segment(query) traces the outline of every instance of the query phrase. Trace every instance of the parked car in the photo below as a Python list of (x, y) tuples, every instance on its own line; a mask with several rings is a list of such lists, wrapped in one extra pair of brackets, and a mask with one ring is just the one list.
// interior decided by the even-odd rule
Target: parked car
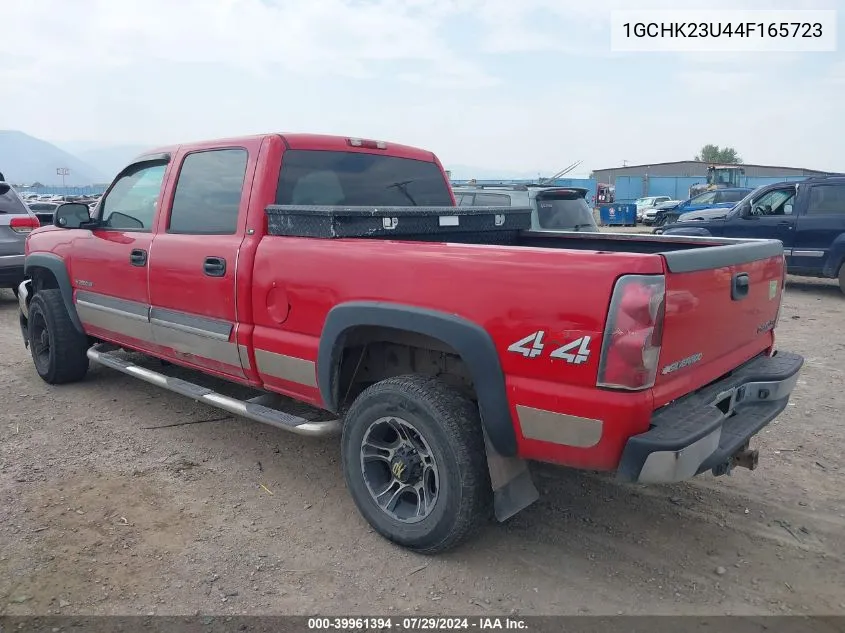
[(637, 209), (644, 208), (650, 208), (659, 203), (664, 202), (671, 198), (668, 196), (649, 196), (636, 199), (635, 202)]
[[(781, 242), (531, 230), (532, 207), (457, 206), (445, 170), (432, 152), (390, 143), (319, 135), (290, 134), (243, 137), (165, 147), (142, 156), (116, 175), (92, 220), (85, 205), (68, 202), (57, 209), (54, 226), (37, 229), (27, 238), (26, 279), (19, 292), (21, 331), (39, 377), (50, 385), (82, 380), (92, 361), (223, 410), (304, 436), (339, 434), (342, 471), (356, 507), (379, 534), (406, 547), (433, 554), (457, 545), (493, 514), (504, 521), (539, 498), (527, 464), (532, 460), (616, 473), (621, 480), (648, 483), (681, 481), (703, 472), (726, 474), (735, 466), (757, 467), (750, 439), (785, 409), (804, 359), (773, 347), (784, 282), (783, 248)], [(168, 362), (254, 389), (238, 399), (169, 372)], [(137, 361), (137, 353), (166, 361), (160, 367)]]
[(27, 205), (30, 210), (35, 214), (42, 226), (52, 225), (55, 211), (58, 207), (60, 203), (44, 202), (29, 202)]
[(675, 208), (682, 201), (669, 199), (659, 203), (652, 207), (642, 209), (642, 211), (638, 211), (638, 218), (640, 222), (646, 225), (650, 225), (654, 224), (655, 218), (660, 210), (663, 209)]
[(655, 216), (653, 224), (658, 227), (675, 222), (682, 215), (689, 212), (715, 208), (729, 209), (751, 192), (754, 188), (726, 188), (708, 191), (697, 195), (672, 207), (667, 207), (660, 210)]
[(776, 239), (782, 241), (789, 274), (838, 279), (840, 289), (845, 292), (845, 177), (812, 177), (800, 182), (783, 182), (757, 188), (731, 209), (685, 214), (678, 223), (664, 227), (663, 235), (681, 235)]
[(36, 217), (27, 207), (10, 184), (4, 181), (0, 181), (0, 288), (10, 288), (17, 294), (19, 284), (25, 279), (24, 266), (24, 259), (25, 239), (30, 232), (40, 226)]
[(599, 231), (592, 209), (586, 202), (586, 188), (558, 187), (538, 185), (454, 186), (453, 191), (458, 206), (528, 207), (532, 208), (531, 229), (537, 230)]

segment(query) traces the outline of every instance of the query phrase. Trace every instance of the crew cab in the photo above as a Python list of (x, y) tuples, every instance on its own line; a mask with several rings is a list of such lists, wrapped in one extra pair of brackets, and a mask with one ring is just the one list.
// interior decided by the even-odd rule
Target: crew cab
[(19, 291), (21, 331), (39, 377), (52, 385), (83, 380), (91, 361), (245, 418), (308, 436), (338, 434), (346, 486), (362, 516), (384, 537), (416, 551), (436, 553), (458, 544), (491, 515), (504, 521), (538, 499), (527, 460), (616, 473), (623, 482), (679, 482), (702, 472), (727, 473), (735, 466), (756, 467), (750, 439), (785, 408), (802, 366), (802, 356), (775, 349), (774, 334), (784, 283), (783, 248), (778, 241), (531, 230), (530, 206), (457, 206), (441, 162), (429, 151), (383, 141), (303, 134), (268, 134), (165, 147), (141, 156), (117, 175), (91, 218), (85, 205), (68, 202), (57, 209), (53, 226), (35, 229), (26, 240), (26, 279)]
[(822, 176), (795, 182), (782, 182), (757, 188), (731, 209), (720, 212), (712, 211), (682, 216), (679, 222), (663, 227), (663, 235), (714, 236), (736, 238), (753, 238), (776, 239), (783, 243), (788, 272), (795, 275), (838, 279), (840, 289), (845, 293), (845, 179), (841, 176)]

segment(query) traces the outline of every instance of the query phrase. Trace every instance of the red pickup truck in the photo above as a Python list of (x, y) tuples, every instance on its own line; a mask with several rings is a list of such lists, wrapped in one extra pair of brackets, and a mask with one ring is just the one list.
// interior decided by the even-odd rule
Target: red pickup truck
[(19, 288), (21, 330), (40, 378), (54, 385), (83, 379), (90, 360), (235, 414), (305, 435), (340, 433), (342, 464), (348, 489), (362, 515), (381, 535), (408, 548), (433, 554), (455, 545), (493, 514), (503, 521), (538, 499), (527, 460), (615, 472), (623, 482), (676, 482), (707, 471), (723, 475), (736, 466), (755, 468), (757, 456), (748, 441), (786, 407), (804, 359), (775, 349), (774, 333), (784, 286), (784, 256), (779, 241), (531, 231), (530, 208), (457, 207), (441, 162), (430, 152), (381, 141), (299, 134), (269, 134), (168, 147), (143, 155), (117, 175), (91, 218), (85, 205), (64, 204), (56, 211), (54, 225), (34, 230), (26, 239), (25, 281)]

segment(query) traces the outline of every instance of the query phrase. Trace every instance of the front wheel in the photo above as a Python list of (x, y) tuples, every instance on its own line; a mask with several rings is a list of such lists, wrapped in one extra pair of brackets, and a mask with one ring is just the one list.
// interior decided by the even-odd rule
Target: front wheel
[(380, 535), (398, 544), (421, 553), (434, 554), (452, 548), (469, 536), (490, 517), (492, 493), (480, 420), (477, 408), (471, 401), (438, 379), (422, 376), (411, 375), (390, 378), (371, 386), (358, 396), (346, 415), (342, 440), (342, 457), (345, 479), (352, 498), (362, 515)]
[(37, 292), (32, 298), (29, 309), (28, 326), (28, 336), (32, 358), (37, 372), (44, 381), (50, 384), (61, 384), (81, 380), (87, 372), (89, 365), (87, 354), (88, 338), (76, 329), (66, 309), (60, 290), (50, 289)]

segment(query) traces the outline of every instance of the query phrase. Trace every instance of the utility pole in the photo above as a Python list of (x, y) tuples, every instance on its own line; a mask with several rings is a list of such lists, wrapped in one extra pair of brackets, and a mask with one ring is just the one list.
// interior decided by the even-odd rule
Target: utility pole
[(66, 176), (70, 174), (70, 168), (61, 167), (56, 169), (58, 175), (62, 176), (62, 185), (63, 191), (66, 187), (65, 180)]

